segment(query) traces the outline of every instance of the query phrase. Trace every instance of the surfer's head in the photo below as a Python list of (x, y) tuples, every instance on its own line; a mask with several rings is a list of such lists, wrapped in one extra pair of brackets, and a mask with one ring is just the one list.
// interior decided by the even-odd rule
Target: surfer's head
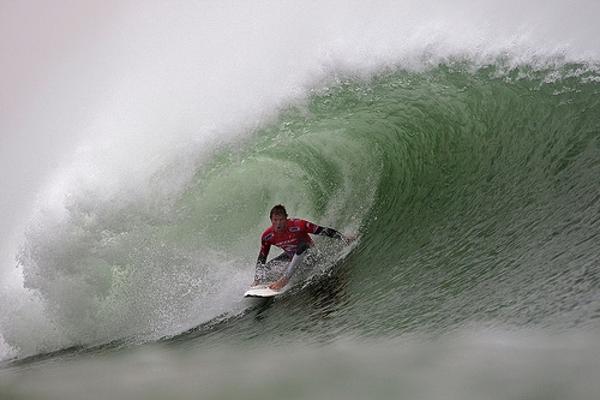
[(284, 206), (280, 204), (278, 204), (271, 209), (270, 213), (270, 217), (273, 227), (277, 231), (281, 231), (285, 228), (287, 217), (287, 212)]

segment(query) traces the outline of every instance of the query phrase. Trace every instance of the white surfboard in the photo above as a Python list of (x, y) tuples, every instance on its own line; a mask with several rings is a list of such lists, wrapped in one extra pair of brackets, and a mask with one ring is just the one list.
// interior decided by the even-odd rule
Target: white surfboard
[(277, 291), (269, 288), (268, 285), (258, 285), (249, 288), (245, 293), (243, 297), (253, 297), (266, 298), (273, 297), (282, 293), (285, 290)]

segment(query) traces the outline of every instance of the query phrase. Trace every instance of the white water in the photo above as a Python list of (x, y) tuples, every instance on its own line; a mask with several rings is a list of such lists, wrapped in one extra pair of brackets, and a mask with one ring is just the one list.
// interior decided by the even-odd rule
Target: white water
[(183, 349), (155, 346), (136, 351), (103, 354), (92, 357), (81, 357), (70, 362), (48, 362), (22, 368), (15, 367), (0, 375), (0, 392), (12, 398), (43, 399), (100, 399), (111, 398), (144, 399), (152, 398), (209, 399), (237, 398), (266, 399), (280, 398), (282, 394), (291, 399), (376, 399), (399, 398), (428, 399), (577, 399), (586, 400), (596, 398), (600, 385), (597, 378), (600, 351), (596, 336), (579, 335), (549, 336), (532, 332), (477, 332), (440, 338), (426, 343), (415, 339), (360, 341), (342, 339), (323, 346), (304, 346), (296, 343), (285, 346), (265, 346), (258, 349), (230, 346), (207, 349), (197, 346)]
[[(182, 330), (224, 311), (242, 308), (236, 296), (250, 273), (233, 265), (256, 257), (218, 262), (220, 256), (205, 249), (190, 258), (205, 261), (205, 268), (215, 267), (215, 273), (207, 275), (225, 293), (197, 312), (195, 302), (184, 298), (185, 287), (173, 287), (173, 281), (160, 283), (164, 273), (153, 269), (139, 275), (125, 294), (139, 291), (139, 296), (108, 303), (97, 300), (106, 295), (111, 278), (104, 276), (96, 263), (79, 260), (88, 255), (97, 237), (85, 230), (85, 223), (97, 230), (103, 227), (79, 214), (84, 229), (67, 222), (75, 210), (119, 210), (132, 205), (146, 210), (146, 216), (172, 202), (172, 196), (187, 182), (195, 167), (221, 142), (234, 142), (274, 115), (279, 107), (291, 101), (300, 101), (307, 91), (340, 72), (364, 75), (391, 64), (419, 70), (451, 57), (466, 57), (483, 64), (505, 54), (515, 63), (545, 64), (569, 61), (595, 61), (600, 58), (599, 29), (595, 20), (600, 8), (597, 1), (469, 2), (332, 2), (310, 5), (288, 2), (250, 4), (182, 2), (173, 6), (116, 2), (99, 6), (54, 2), (50, 5), (3, 4), (0, 9), (0, 87), (9, 89), (0, 91), (0, 220), (0, 303), (0, 359), (16, 354), (20, 356), (82, 343), (87, 345), (138, 333), (142, 339)], [(53, 263), (15, 268), (19, 246), (30, 243)], [(156, 231), (139, 229), (130, 246), (139, 245), (147, 233), (160, 238)], [(23, 274), (36, 284), (34, 291), (24, 287)], [(165, 322), (165, 314), (186, 310)], [(151, 300), (153, 290), (168, 297)], [(207, 288), (198, 283), (196, 295)], [(131, 324), (133, 315), (142, 316)], [(190, 272), (192, 281), (200, 277)]]

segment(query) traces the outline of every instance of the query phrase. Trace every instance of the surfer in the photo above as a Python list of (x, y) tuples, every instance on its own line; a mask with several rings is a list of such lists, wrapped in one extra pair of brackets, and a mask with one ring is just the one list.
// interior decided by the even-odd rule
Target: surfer
[[(256, 266), (256, 271), (253, 286), (265, 281), (273, 266), (284, 263), (288, 265), (286, 271), (278, 280), (269, 284), (270, 289), (279, 290), (286, 285), (297, 267), (303, 260), (307, 254), (307, 250), (315, 245), (309, 234), (321, 235), (341, 240), (347, 245), (355, 238), (345, 236), (334, 229), (317, 225), (305, 220), (292, 218), (288, 219), (287, 211), (283, 205), (279, 204), (271, 209), (270, 214), (271, 226), (265, 230), (261, 237), (261, 246)], [(282, 254), (265, 263), (271, 246), (276, 246), (284, 250)]]

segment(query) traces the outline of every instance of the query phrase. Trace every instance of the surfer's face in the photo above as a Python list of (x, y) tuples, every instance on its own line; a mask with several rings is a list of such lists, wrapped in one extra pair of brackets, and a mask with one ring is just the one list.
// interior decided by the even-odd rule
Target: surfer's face
[(279, 232), (283, 231), (285, 228), (286, 222), (286, 218), (284, 215), (278, 214), (273, 214), (271, 218), (272, 225), (274, 229), (275, 230)]

